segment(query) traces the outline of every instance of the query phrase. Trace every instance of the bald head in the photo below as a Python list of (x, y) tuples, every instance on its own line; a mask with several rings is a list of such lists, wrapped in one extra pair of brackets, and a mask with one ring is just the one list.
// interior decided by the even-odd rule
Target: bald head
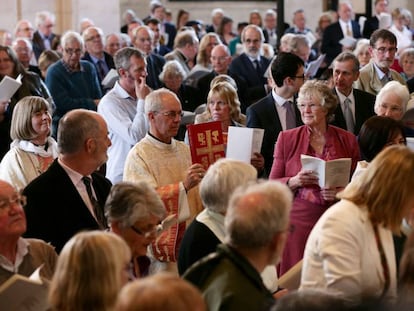
[(212, 49), (211, 56), (211, 61), (213, 69), (216, 73), (221, 74), (227, 74), (229, 65), (230, 65), (231, 61), (231, 55), (229, 50), (227, 46), (223, 44), (219, 44)]

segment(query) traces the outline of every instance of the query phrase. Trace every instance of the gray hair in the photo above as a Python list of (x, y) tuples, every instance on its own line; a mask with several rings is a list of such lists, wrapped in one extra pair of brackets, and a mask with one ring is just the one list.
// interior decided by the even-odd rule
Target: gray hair
[(127, 70), (129, 69), (131, 65), (131, 61), (130, 60), (132, 56), (143, 59), (146, 62), (144, 55), (137, 49), (132, 47), (126, 47), (117, 51), (115, 55), (114, 56), (114, 61), (115, 67), (118, 72), (121, 68)]
[(103, 45), (105, 43), (105, 39), (103, 31), (101, 28), (94, 26), (90, 26), (84, 30), (82, 34), (82, 38), (84, 42), (86, 42), (89, 36), (90, 31), (95, 30), (101, 37), (101, 41)]
[(196, 34), (194, 30), (190, 29), (192, 30), (188, 29), (190, 30), (186, 30), (178, 32), (174, 40), (174, 48), (182, 48), (186, 46), (187, 44), (192, 45), (199, 41)]
[(136, 183), (121, 182), (115, 185), (112, 188), (105, 204), (105, 212), (109, 223), (118, 222), (121, 228), (128, 228), (138, 221), (153, 216), (157, 217), (160, 221), (164, 219), (166, 215), (166, 210), (162, 201), (154, 188), (144, 181), (140, 181)]
[(45, 21), (49, 18), (54, 24), (55, 20), (55, 15), (52, 13), (48, 11), (40, 11), (42, 12), (37, 12), (35, 18), (35, 23), (36, 27), (40, 27), (38, 26), (41, 25), (45, 23)]
[(75, 109), (70, 111), (61, 118), (59, 122), (57, 137), (59, 152), (63, 154), (73, 154), (79, 152), (83, 147), (85, 142), (88, 138), (100, 136), (99, 135), (101, 128), (96, 116), (100, 116), (96, 112), (84, 109)]
[(74, 42), (78, 42), (80, 45), (82, 50), (83, 50), (84, 44), (84, 42), (81, 35), (77, 32), (70, 30), (69, 30), (62, 35), (61, 41), (61, 45), (63, 49), (67, 47), (65, 46), (69, 43)]
[(187, 76), (187, 75), (181, 64), (176, 60), (170, 60), (165, 63), (163, 67), (162, 71), (159, 75), (160, 82), (164, 82), (165, 75), (166, 76), (168, 76), (181, 77), (183, 81)]
[(246, 184), (247, 182), (256, 180), (257, 176), (257, 171), (252, 165), (236, 160), (223, 158), (218, 160), (212, 165), (208, 169), (200, 184), (200, 194), (203, 205), (208, 209), (218, 213), (222, 213), (225, 214), (226, 212), (230, 197), (236, 188), (241, 185)]
[(410, 98), (410, 95), (407, 87), (406, 86), (401, 84), (400, 82), (394, 80), (385, 84), (381, 89), (377, 95), (374, 107), (375, 113), (378, 110), (383, 100), (384, 95), (391, 93), (397, 95), (401, 101), (402, 105), (402, 113), (405, 113), (407, 109), (407, 105)]
[(260, 34), (261, 39), (261, 43), (264, 43), (265, 40), (263, 32), (259, 26), (252, 24), (248, 24), (243, 30), (241, 36), (241, 40), (243, 44), (245, 40), (245, 35), (248, 30), (251, 29), (255, 30), (256, 32)]
[(293, 196), (290, 190), (286, 185), (276, 181), (266, 181), (259, 183), (250, 185), (246, 187), (239, 187), (231, 197), (225, 220), (225, 243), (236, 248), (258, 249), (268, 245), (272, 240), (275, 234), (286, 231), (289, 223), (289, 215), (292, 203)]
[(21, 41), (25, 42), (26, 45), (30, 51), (31, 53), (33, 50), (33, 49), (31, 41), (28, 39), (23, 37), (19, 37), (14, 40), (13, 39), (12, 46), (14, 51), (15, 50), (17, 45), (19, 41)]
[(166, 96), (173, 96), (179, 103), (180, 101), (176, 94), (166, 88), (161, 88), (152, 92), (146, 96), (145, 100), (145, 104), (144, 111), (145, 109), (145, 113), (147, 116), (149, 112), (158, 111), (162, 110), (163, 106), (163, 102)]

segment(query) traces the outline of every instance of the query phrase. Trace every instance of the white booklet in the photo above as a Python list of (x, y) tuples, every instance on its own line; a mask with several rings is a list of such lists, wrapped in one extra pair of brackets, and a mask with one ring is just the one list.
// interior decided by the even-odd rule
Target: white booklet
[(15, 79), (8, 76), (4, 76), (0, 83), (0, 101), (6, 101), (10, 100), (10, 99), (22, 84), (21, 79), (22, 79), (22, 75), (21, 74)]
[(327, 54), (321, 54), (317, 59), (311, 62), (309, 62), (307, 67), (305, 71), (305, 75), (308, 77), (312, 77), (311, 78), (315, 76), (320, 66), (325, 58), (325, 55)]
[(0, 286), (0, 310), (27, 311), (45, 311), (49, 309), (49, 305), (47, 300), (48, 290), (48, 284), (43, 282), (40, 276), (40, 270), (43, 265), (42, 265), (34, 271), (30, 277), (27, 277), (16, 273)]
[(230, 126), (228, 130), (227, 146), (226, 153), (226, 158), (236, 159), (248, 163), (250, 163), (253, 154), (256, 152), (260, 153), (263, 139), (264, 131), (263, 129), (242, 127)]
[(104, 88), (108, 89), (113, 87), (118, 79), (118, 74), (116, 70), (112, 68), (113, 69), (110, 69), (102, 81), (101, 84)]
[(350, 179), (351, 165), (351, 158), (343, 158), (327, 161), (314, 157), (301, 154), (301, 160), (302, 168), (307, 170), (311, 170), (315, 172), (319, 179), (319, 187), (324, 188), (345, 187), (349, 183)]

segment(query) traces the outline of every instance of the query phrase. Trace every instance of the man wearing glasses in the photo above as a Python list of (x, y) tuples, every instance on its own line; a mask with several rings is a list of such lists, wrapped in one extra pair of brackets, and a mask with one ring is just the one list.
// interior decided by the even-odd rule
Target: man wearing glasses
[(176, 260), (177, 253), (185, 228), (185, 221), (196, 216), (202, 209), (197, 186), (205, 174), (205, 170), (201, 164), (191, 164), (190, 148), (182, 142), (175, 140), (180, 124), (182, 113), (182, 108), (179, 100), (175, 94), (163, 88), (150, 93), (145, 99), (145, 113), (149, 122), (149, 131), (145, 137), (132, 148), (127, 157), (124, 170), (124, 181), (137, 182), (144, 180), (156, 189), (163, 201), (169, 215), (174, 215), (177, 223), (166, 231), (165, 235), (156, 241), (156, 245), (153, 249), (155, 258), (164, 263), (160, 268), (162, 270), (177, 271)]
[(47, 77), (45, 82), (53, 98), (56, 105), (56, 109), (53, 115), (53, 136), (56, 137), (57, 129), (60, 118), (70, 110), (81, 108), (95, 111), (102, 95), (101, 89), (99, 84), (97, 72), (93, 64), (87, 61), (81, 60), (81, 56), (83, 52), (83, 41), (81, 36), (77, 33), (73, 31), (69, 31), (62, 36), (61, 42), (63, 50), (63, 54), (62, 59), (49, 67)]
[(396, 71), (390, 68), (394, 61), (397, 50), (397, 39), (393, 33), (385, 29), (379, 29), (374, 31), (370, 39), (370, 46), (369, 50), (371, 55), (371, 61), (361, 69), (359, 78), (355, 83), (355, 88), (377, 95), (383, 86), (388, 82), (392, 80), (395, 80), (406, 86), (404, 78)]
[(2, 242), (0, 245), (0, 285), (15, 274), (20, 274), (29, 277), (39, 266), (43, 265), (41, 272), (41, 276), (50, 280), (53, 274), (57, 260), (57, 255), (52, 246), (41, 240), (21, 238), (26, 229), (26, 219), (23, 207), (25, 204), (25, 197), (19, 194), (13, 186), (0, 179), (0, 238)]
[(52, 32), (55, 25), (55, 15), (47, 11), (42, 11), (37, 13), (36, 12), (36, 17), (35, 22), (37, 29), (33, 35), (33, 49), (36, 59), (36, 61), (44, 50), (49, 50), (54, 48), (54, 43), (59, 41), (59, 36)]

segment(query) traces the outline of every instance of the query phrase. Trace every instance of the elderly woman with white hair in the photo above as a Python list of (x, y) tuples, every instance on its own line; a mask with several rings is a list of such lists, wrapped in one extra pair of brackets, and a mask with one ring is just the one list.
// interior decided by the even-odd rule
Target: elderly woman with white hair
[[(389, 117), (395, 120), (400, 121), (405, 113), (407, 109), (408, 102), (410, 98), (409, 92), (406, 86), (401, 84), (397, 81), (390, 81), (383, 87), (377, 95), (375, 103), (374, 108), (376, 115)], [(414, 137), (414, 130), (410, 128), (404, 127), (406, 137)]]
[(138, 278), (149, 274), (150, 260), (147, 256), (147, 249), (156, 238), (161, 229), (160, 224), (167, 214), (162, 201), (155, 190), (147, 183), (142, 181), (134, 184), (125, 182), (119, 183), (113, 186), (105, 204), (105, 209), (111, 231), (122, 237), (131, 249), (132, 257), (129, 271), (130, 273), (130, 279)]
[[(200, 184), (200, 194), (203, 205), (205, 208), (193, 221), (187, 229), (184, 235), (180, 248), (178, 260), (178, 270), (181, 276), (192, 264), (216, 250), (217, 245), (224, 242), (224, 219), (229, 201), (232, 194), (238, 186), (254, 182), (257, 178), (257, 171), (252, 165), (236, 160), (223, 158), (211, 165), (207, 171)], [(274, 291), (277, 289), (277, 277), (275, 267), (271, 267), (266, 269), (262, 276), (268, 288)]]

